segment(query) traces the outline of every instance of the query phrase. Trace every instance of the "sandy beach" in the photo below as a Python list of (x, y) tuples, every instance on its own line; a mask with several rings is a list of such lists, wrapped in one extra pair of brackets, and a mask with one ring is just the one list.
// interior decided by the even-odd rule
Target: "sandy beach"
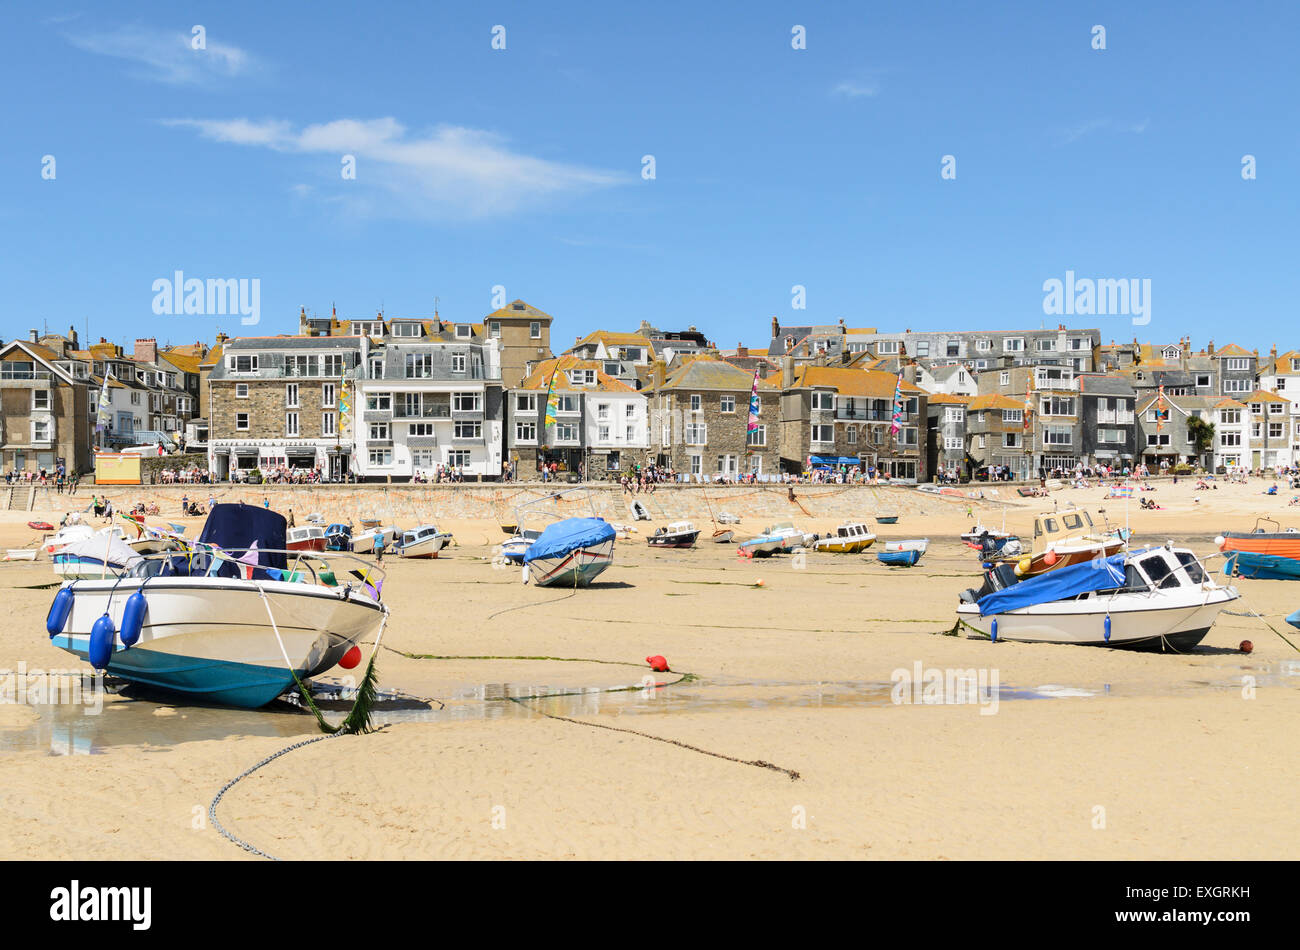
[[(398, 713), (379, 733), (327, 739), (285, 755), (237, 785), (222, 800), (217, 816), (231, 832), (280, 858), (552, 858), (1257, 859), (1290, 856), (1300, 839), (1300, 821), (1291, 805), (1295, 769), (1289, 724), (1300, 710), (1300, 654), (1255, 617), (1224, 614), (1194, 654), (1169, 655), (991, 642), (950, 635), (959, 591), (978, 583), (978, 561), (957, 536), (972, 524), (967, 505), (987, 524), (1027, 533), (1035, 511), (1074, 502), (1124, 523), (1125, 505), (1093, 487), (998, 506), (962, 501), (875, 527), (880, 538), (929, 537), (930, 551), (915, 569), (885, 568), (872, 553), (744, 561), (731, 545), (702, 544), (690, 551), (652, 550), (644, 543), (652, 523), (616, 545), (614, 565), (588, 590), (537, 589), (491, 560), (503, 533), (491, 519), (443, 522), (459, 542), (436, 561), (386, 560), (391, 621), (379, 657), (381, 686), (427, 702), (425, 712)], [(255, 859), (218, 834), (206, 818), (210, 800), (233, 776), (294, 741), (319, 735), (313, 718), (299, 712), (207, 709), (123, 695), (108, 697), (98, 715), (41, 705), (0, 704), (0, 837), (10, 858)], [(1261, 515), (1300, 529), (1300, 511), (1258, 479), (1199, 493), (1187, 479), (1147, 492), (1164, 510), (1127, 509), (1137, 543), (1185, 542), (1205, 557), (1222, 530), (1250, 530)], [(77, 660), (50, 646), (43, 628), (55, 578), (45, 558), (0, 564), (0, 669), (75, 669)], [(891, 675), (917, 666), (994, 671), (1004, 692), (993, 713), (974, 704), (897, 704), (890, 700)], [(1234, 612), (1254, 611), (1300, 646), (1282, 617), (1300, 607), (1300, 584), (1242, 579)], [(58, 521), (66, 508), (0, 513), (0, 548), (32, 543), (28, 520)], [(807, 502), (788, 516), (803, 530), (825, 532), (841, 521)], [(664, 655), (674, 672), (651, 674), (643, 658)], [(747, 516), (737, 539), (763, 527)]]

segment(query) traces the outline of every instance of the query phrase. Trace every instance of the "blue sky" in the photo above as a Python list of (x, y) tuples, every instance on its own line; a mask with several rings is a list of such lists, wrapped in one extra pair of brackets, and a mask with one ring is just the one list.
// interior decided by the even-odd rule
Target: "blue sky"
[[(766, 342), (772, 315), (787, 324), (845, 322), (891, 330), (1055, 325), (1043, 312), (1043, 281), (1066, 276), (1151, 279), (1151, 323), (1142, 328), (1123, 315), (1072, 320), (1114, 338), (1298, 346), (1300, 146), (1293, 45), (1300, 32), (1300, 4), (1081, 4), (803, 3), (698, 4), (522, 3), (5, 3), (0, 9), (0, 79), (5, 90), (0, 148), (0, 337), (46, 326), (126, 341), (145, 334), (178, 344), (228, 333), (293, 333), (298, 309), (349, 316), (429, 316), (436, 296), (444, 319), (481, 319), (497, 285), (553, 314), (557, 349), (587, 330), (698, 326), (722, 347)], [(188, 277), (260, 279), (261, 325), (250, 330), (231, 317), (155, 315), (152, 282), (179, 269)], [(1256, 156), (1257, 179), (1242, 180), (1242, 156)], [(791, 309), (793, 285), (806, 287), (806, 310)], [(943, 155), (956, 157), (956, 179), (940, 178)], [(204, 26), (206, 50), (191, 49), (192, 26)], [(1106, 27), (1106, 50), (1092, 49), (1092, 27)], [(793, 26), (806, 27), (806, 49), (791, 48)], [(355, 155), (356, 179), (341, 176), (344, 154)], [(492, 49), (493, 26), (505, 26), (505, 50)], [(43, 156), (55, 156), (55, 179), (42, 179)], [(641, 178), (645, 154), (655, 158), (655, 179)]]

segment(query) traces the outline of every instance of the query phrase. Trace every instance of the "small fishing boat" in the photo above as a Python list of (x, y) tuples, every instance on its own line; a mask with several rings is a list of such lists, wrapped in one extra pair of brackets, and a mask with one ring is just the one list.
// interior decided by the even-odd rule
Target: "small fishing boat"
[(381, 526), (382, 522), (380, 519), (367, 517), (359, 518), (359, 523), (363, 528), (372, 529)]
[(987, 574), (983, 587), (962, 592), (957, 616), (978, 634), (995, 639), (1042, 643), (1059, 643), (1183, 653), (1201, 643), (1224, 606), (1240, 596), (1235, 588), (1216, 585), (1192, 551), (1170, 546), (1123, 552), (1083, 563), (1077, 563), (1017, 582), (1005, 566)]
[(60, 529), (57, 533), (44, 539), (41, 545), (47, 554), (51, 554), (66, 545), (75, 541), (83, 541), (95, 536), (96, 530), (92, 526), (85, 524), (69, 524)]
[(6, 555), (3, 560), (10, 561), (35, 561), (39, 549), (35, 548), (21, 548), (19, 549), (7, 549)]
[(634, 520), (652, 520), (648, 509), (642, 502), (634, 500), (630, 506), (632, 510)]
[(321, 552), (325, 551), (327, 542), (324, 528), (314, 522), (287, 529), (286, 542), (287, 549), (293, 551), (300, 551)]
[(741, 519), (736, 515), (726, 512), (720, 512), (717, 517), (717, 522), (721, 524), (739, 524)]
[(979, 543), (982, 539), (987, 538), (994, 541), (1007, 538), (1012, 535), (1004, 529), (989, 528), (978, 523), (960, 535), (962, 541)]
[(802, 547), (809, 547), (815, 542), (815, 536), (811, 533), (804, 532), (794, 526), (792, 522), (778, 522), (764, 529), (763, 534), (769, 537), (779, 537), (783, 539), (783, 550), (792, 551)]
[(437, 558), (440, 552), (452, 539), (452, 534), (439, 531), (436, 525), (425, 524), (403, 532), (397, 553), (404, 558)]
[(877, 557), (880, 562), (892, 566), (914, 566), (928, 549), (928, 539), (913, 539), (915, 540), (886, 541), (877, 553)]
[(28, 527), (35, 531), (44, 532), (50, 532), (55, 530), (55, 526), (47, 522), (37, 521), (30, 521), (26, 523)]
[(833, 553), (857, 553), (867, 549), (875, 542), (876, 536), (864, 524), (856, 522), (848, 522), (837, 527), (834, 533), (818, 539), (813, 543), (814, 550)]
[(773, 536), (765, 534), (742, 542), (738, 546), (738, 552), (741, 556), (752, 558), (765, 558), (784, 551), (787, 540), (784, 536)]
[[(247, 708), (262, 707), (293, 686), (295, 674), (302, 679), (332, 669), (359, 640), (377, 637), (387, 619), (387, 608), (379, 602), (383, 574), (357, 561), (359, 584), (329, 585), (329, 576), (286, 549), (285, 519), (275, 512), (247, 505), (220, 504), (213, 507), (198, 542), (190, 542), (184, 555), (174, 553), (143, 560), (127, 577), (66, 583), (55, 596), (45, 625), (54, 645), (121, 679), (182, 694), (193, 699)], [(330, 554), (322, 557), (351, 559), (349, 555)]]
[(381, 527), (377, 527), (352, 536), (350, 548), (353, 553), (372, 553), (378, 540), (382, 538), (385, 547), (392, 547), (403, 532), (396, 526)]
[(331, 551), (347, 551), (351, 550), (352, 529), (350, 525), (341, 523), (332, 523), (325, 528), (326, 550)]
[(1117, 554), (1126, 544), (1125, 531), (1103, 531), (1096, 528), (1087, 509), (1070, 509), (1062, 511), (1039, 514), (1034, 520), (1034, 535), (1030, 554), (1022, 556), (1016, 568), (1021, 577), (1031, 577), (1051, 570)]
[(874, 520), (879, 524), (896, 524), (899, 519), (899, 515), (877, 515)]
[(529, 576), (537, 586), (586, 587), (612, 564), (615, 532), (611, 525), (599, 518), (567, 518), (547, 526), (529, 546), (523, 558)]
[(716, 530), (712, 533), (711, 540), (715, 543), (731, 543), (735, 534), (734, 529), (728, 528), (721, 528)]
[(509, 562), (522, 564), (526, 552), (531, 545), (540, 535), (542, 531), (526, 529), (503, 542), (500, 551), (502, 557)]
[(689, 548), (694, 546), (700, 533), (699, 529), (689, 522), (682, 521), (668, 524), (659, 528), (647, 538), (648, 544), (653, 547), (676, 548)]
[[(1260, 518), (1251, 533), (1225, 532), (1215, 539), (1215, 543), (1226, 555), (1223, 572), (1228, 575), (1235, 574), (1243, 577), (1259, 579), (1300, 579), (1300, 533), (1294, 527), (1283, 531), (1279, 523), (1270, 519)], [(1279, 530), (1267, 531), (1264, 525), (1270, 525)]]
[(114, 578), (124, 574), (142, 560), (142, 556), (134, 550), (125, 542), (120, 528), (115, 526), (93, 534), (88, 538), (64, 544), (52, 553), (54, 573), (67, 580), (99, 578)]

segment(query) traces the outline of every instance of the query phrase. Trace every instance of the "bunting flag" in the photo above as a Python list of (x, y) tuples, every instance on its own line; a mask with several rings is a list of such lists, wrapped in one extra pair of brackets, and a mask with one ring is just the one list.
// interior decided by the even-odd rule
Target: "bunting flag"
[(545, 412), (545, 427), (549, 428), (556, 424), (559, 405), (559, 395), (555, 388), (555, 378), (559, 368), (559, 361), (557, 360), (551, 374), (548, 384), (548, 389)]
[(341, 381), (337, 398), (338, 420), (337, 432), (343, 433), (346, 420), (350, 417), (352, 406), (352, 394), (348, 379), (345, 375)]
[(1162, 431), (1167, 413), (1164, 391), (1164, 385), (1160, 384), (1158, 391), (1156, 407), (1156, 424), (1157, 432)]
[(1031, 416), (1034, 411), (1033, 392), (1033, 377), (1031, 374), (1028, 379), (1025, 407), (1024, 406), (1022, 425), (1023, 432), (1028, 433), (1031, 427)]
[(752, 384), (747, 428), (747, 432), (753, 432), (758, 429), (759, 401), (758, 389), (759, 383), (759, 370), (756, 368)]
[(108, 430), (112, 421), (112, 411), (111, 398), (109, 392), (109, 381), (111, 377), (111, 372), (106, 371), (98, 400), (96, 420), (96, 431), (103, 432)]
[(896, 385), (893, 403), (893, 411), (891, 421), (890, 432), (891, 436), (897, 435), (901, 430), (901, 424), (903, 412), (903, 400), (901, 388), (902, 378), (901, 368), (896, 380)]

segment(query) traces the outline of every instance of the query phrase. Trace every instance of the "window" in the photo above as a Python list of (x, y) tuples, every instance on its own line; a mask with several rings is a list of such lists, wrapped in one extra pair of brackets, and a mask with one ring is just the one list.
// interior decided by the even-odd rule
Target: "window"
[(723, 455), (717, 456), (717, 473), (723, 475), (734, 475), (738, 472), (737, 465), (737, 460), (735, 455)]
[(333, 436), (337, 435), (336, 414), (333, 412), (323, 412), (321, 418), (321, 431), (323, 436)]
[(489, 321), (489, 335), (493, 338), (501, 338), (501, 325), (499, 321)]
[(423, 327), (417, 322), (398, 322), (394, 321), (391, 325), (391, 332), (393, 337), (418, 337), (422, 336)]
[(366, 411), (391, 411), (392, 403), (392, 393), (382, 392), (384, 393), (371, 393), (366, 396)]
[(391, 439), (391, 427), (390, 423), (384, 422), (372, 423), (369, 426), (369, 439), (372, 441), (387, 441)]
[(235, 429), (241, 431), (247, 431), (249, 428), (249, 413), (236, 413), (235, 418)]
[(286, 357), (284, 371), (286, 376), (295, 377), (305, 377), (318, 375), (318, 358), (313, 355), (296, 355)]
[(1002, 446), (1008, 448), (1015, 448), (1021, 446), (1020, 434), (1013, 432), (1003, 433)]
[(342, 377), (344, 370), (344, 358), (342, 354), (327, 354), (322, 357), (322, 370), (321, 375), (327, 376)]
[(50, 441), (50, 422), (47, 420), (34, 420), (31, 425), (32, 431), (31, 441), (34, 443), (42, 443)]
[(1220, 420), (1222, 424), (1240, 424), (1241, 420), (1241, 409), (1224, 409), (1220, 411)]
[(1024, 342), (1023, 338), (1011, 337), (1003, 338), (1003, 348), (1004, 352), (1021, 352), (1024, 348)]
[(1036, 341), (1036, 350), (1039, 352), (1055, 352), (1055, 341), (1051, 339), (1040, 339)]
[(688, 423), (685, 427), (685, 444), (690, 445), (703, 445), (707, 443), (707, 424), (701, 423)]
[[(240, 383), (236, 385), (236, 396), (239, 398), (246, 398), (248, 394), (248, 384), (244, 383)], [(137, 391), (132, 391), (130, 395), (130, 405), (137, 406), (141, 404), (141, 394)]]
[(451, 371), (454, 373), (464, 373), (466, 370), (467, 356), (463, 353), (453, 353), (451, 360)]
[(636, 410), (635, 404), (630, 402), (625, 404), (625, 418), (632, 419), (636, 416), (635, 408)]
[(468, 450), (453, 450), (448, 452), (448, 465), (454, 468), (463, 468), (468, 467), (471, 463), (471, 452)]
[(1167, 432), (1161, 434), (1148, 434), (1147, 439), (1147, 445), (1150, 447), (1170, 446), (1170, 436)]
[(322, 408), (330, 408), (336, 406), (336, 385), (333, 383), (327, 383), (322, 385)]
[(299, 436), (299, 414), (295, 412), (286, 413), (285, 435), (290, 438)]
[(610, 427), (607, 425), (600, 425), (598, 428), (598, 441), (602, 442), (606, 442), (610, 441)]
[(558, 407), (557, 412), (567, 414), (575, 414), (579, 412), (579, 397), (575, 394), (563, 394), (558, 396)]
[(541, 339), (541, 327), (540, 322), (536, 321), (530, 322), (530, 339)]
[(407, 354), (405, 358), (405, 378), (428, 378), (432, 376), (432, 355), (427, 353)]
[(1250, 359), (1246, 358), (1230, 358), (1225, 361), (1225, 370), (1230, 371), (1246, 371), (1250, 370)]
[(1252, 381), (1244, 379), (1225, 379), (1223, 382), (1223, 393), (1240, 392), (1249, 392), (1251, 389)]
[(381, 356), (370, 360), (370, 379), (382, 379), (384, 375), (383, 368), (384, 361)]
[(828, 411), (833, 409), (834, 395), (831, 391), (815, 391), (812, 395), (812, 410), (824, 410)]
[(918, 429), (914, 427), (910, 427), (901, 429), (899, 435), (899, 444), (906, 446), (916, 446), (918, 443)]
[(992, 350), (992, 341), (989, 339), (980, 339), (976, 341), (976, 348), (978, 352), (986, 352)]
[(458, 392), (453, 394), (453, 400), (452, 405), (453, 411), (462, 412), (477, 412), (481, 411), (480, 393), (476, 392)]
[(435, 428), (433, 423), (409, 423), (407, 433), (408, 437), (431, 437), (435, 436)]
[(1010, 371), (1002, 371), (999, 375), (999, 386), (1007, 386), (1010, 382)]
[(576, 443), (578, 440), (578, 427), (576, 423), (570, 422), (559, 423), (555, 426), (556, 436), (556, 441), (562, 443)]
[(1072, 428), (1068, 426), (1045, 426), (1043, 430), (1043, 441), (1045, 445), (1068, 445), (1072, 444)]
[(746, 444), (751, 447), (764, 447), (766, 444), (766, 425), (759, 425), (757, 428), (747, 433)]
[(477, 421), (461, 420), (456, 420), (454, 424), (454, 437), (458, 439), (472, 439), (477, 440), (482, 438), (482, 423)]
[(50, 408), (50, 390), (32, 390), (32, 410), (37, 411), (48, 411)]
[(238, 373), (245, 373), (256, 372), (258, 369), (259, 359), (257, 355), (232, 355), (228, 357), (227, 367), (230, 371)]
[(963, 440), (959, 437), (945, 437), (944, 444), (945, 450), (950, 451), (960, 451), (963, 447)]
[(831, 425), (813, 425), (811, 428), (811, 441), (815, 443), (832, 443), (834, 440), (833, 432), (835, 428)]
[(609, 414), (610, 404), (602, 402), (597, 404), (597, 419), (603, 421), (608, 420)]
[(1262, 403), (1249, 403), (1249, 410), (1252, 415), (1258, 415), (1262, 414)]
[(1268, 433), (1270, 439), (1281, 439), (1284, 435), (1284, 425), (1280, 422), (1269, 422)]
[(727, 413), (735, 413), (736, 400), (734, 395), (725, 395), (720, 398), (720, 412)]
[(379, 337), (383, 335), (383, 325), (382, 321), (360, 321), (352, 323), (352, 328), (356, 334), (374, 337)]
[(690, 410), (693, 412), (701, 411), (702, 407), (702, 396), (698, 394), (692, 394), (690, 397)]
[(1257, 439), (1261, 438), (1262, 428), (1262, 424), (1258, 422), (1254, 422), (1251, 426), (1251, 435), (1252, 439)]
[(1283, 403), (1271, 402), (1268, 405), (1268, 410), (1269, 414), (1283, 414)]
[(1118, 429), (1100, 428), (1096, 430), (1097, 440), (1100, 443), (1121, 443), (1125, 441), (1125, 435), (1124, 430)]
[(1069, 416), (1075, 414), (1074, 398), (1052, 396), (1042, 398), (1040, 406), (1042, 415), (1062, 415)]
[(636, 440), (636, 427), (632, 425), (627, 425), (625, 431), (625, 440), (628, 442), (632, 442)]
[(899, 351), (900, 341), (892, 340), (880, 340), (877, 344), (877, 354), (881, 356), (890, 355), (896, 355)]
[(964, 410), (960, 408), (952, 407), (945, 408), (945, 421), (952, 423), (960, 423), (964, 417)]
[(1198, 374), (1195, 378), (1195, 384), (1196, 388), (1209, 388), (1211, 385), (1211, 378), (1210, 374)]
[(927, 340), (921, 340), (916, 342), (916, 357), (928, 357), (930, 352), (930, 342)]
[(698, 454), (693, 454), (689, 456), (690, 475), (698, 475), (702, 474), (702, 456)]
[(459, 339), (468, 339), (472, 337), (472, 326), (465, 324), (457, 324), (455, 327), (455, 336)]
[(845, 439), (848, 444), (856, 444), (857, 440), (857, 429), (856, 425), (848, 425), (845, 429)]
[(388, 448), (370, 449), (368, 454), (370, 466), (383, 467), (391, 466), (393, 457), (392, 449)]
[(619, 363), (615, 361), (606, 361), (603, 365), (603, 372), (607, 375), (613, 377), (618, 377), (621, 373), (621, 368)]
[(298, 384), (288, 384), (286, 387), (286, 400), (285, 404), (287, 408), (298, 408), (299, 404), (299, 389)]
[(1005, 408), (1002, 412), (1002, 419), (1003, 423), (1008, 423), (1023, 424), (1024, 411), (1020, 409), (1010, 410)]
[(415, 469), (432, 468), (437, 464), (437, 454), (436, 450), (430, 449), (417, 449), (411, 451), (412, 464)]

